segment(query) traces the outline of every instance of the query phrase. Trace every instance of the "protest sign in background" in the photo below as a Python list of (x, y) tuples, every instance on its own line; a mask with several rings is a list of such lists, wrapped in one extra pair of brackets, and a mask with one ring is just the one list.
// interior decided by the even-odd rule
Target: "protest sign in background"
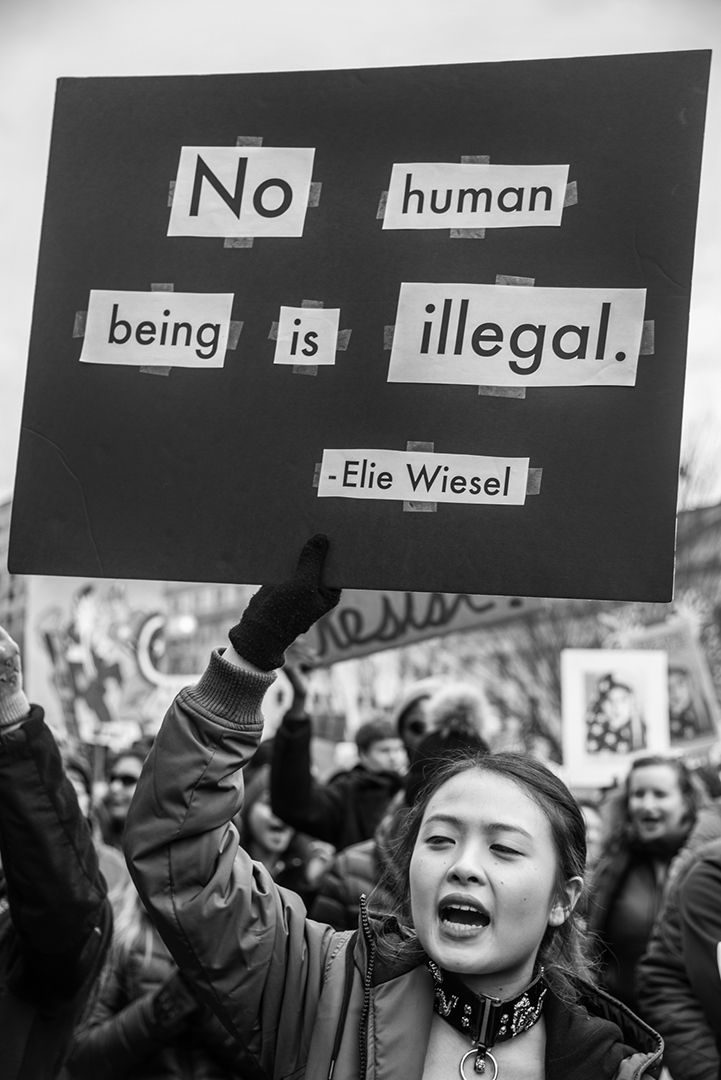
[(326, 578), (344, 587), (502, 595), (668, 600), (672, 590), (676, 492), (689, 301), (709, 53), (692, 52), (431, 67), (193, 77), (65, 79), (58, 86), (8, 561), (14, 573), (262, 583), (287, 575), (306, 536), (320, 529), (332, 538)]

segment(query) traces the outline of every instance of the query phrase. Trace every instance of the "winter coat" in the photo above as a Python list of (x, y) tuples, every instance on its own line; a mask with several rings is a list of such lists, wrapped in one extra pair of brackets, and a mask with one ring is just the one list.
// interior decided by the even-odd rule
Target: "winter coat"
[(606, 990), (637, 1013), (639, 1009), (634, 990), (636, 966), (643, 954), (663, 901), (666, 873), (673, 856), (670, 852), (664, 860), (655, 859), (641, 850), (625, 846), (602, 855), (595, 866), (588, 894), (587, 927), (597, 942), (600, 981)]
[(285, 717), (275, 736), (271, 772), (271, 804), (275, 814), (295, 829), (329, 843), (339, 850), (372, 837), (392, 799), (402, 786), (402, 779), (394, 774), (371, 772), (360, 764), (347, 772), (337, 774), (329, 784), (320, 784), (313, 778), (311, 767), (311, 721), (307, 718), (291, 718)]
[(243, 1074), (235, 1071), (232, 1039), (206, 1007), (201, 1008), (178, 976), (176, 966), (156, 931), (146, 923), (142, 932), (129, 949), (114, 948), (91, 1007), (76, 1032), (68, 1062), (68, 1074), (78, 1080), (121, 1080), (235, 1080)]
[(0, 874), (0, 1075), (3, 1080), (48, 1080), (57, 1075), (75, 1024), (101, 966), (112, 932), (112, 915), (88, 824), (81, 814), (74, 789), (64, 773), (60, 754), (40, 708), (32, 705), (29, 718), (18, 727), (0, 733), (0, 851), (3, 859)]
[[(718, 1039), (721, 1007), (709, 1007), (715, 987), (717, 995), (721, 985), (715, 950), (704, 937), (715, 921), (721, 939), (718, 917), (721, 901), (717, 897), (710, 911), (710, 926), (698, 926), (698, 914), (692, 919), (683, 902), (687, 879), (698, 863), (709, 856), (707, 867), (712, 874), (715, 860), (717, 866), (721, 842), (721, 804), (717, 802), (701, 810), (690, 840), (673, 864), (665, 903), (653, 930), (646, 952), (637, 966), (637, 993), (643, 1015), (661, 1032), (665, 1042), (664, 1061), (675, 1080), (717, 1080), (721, 1071), (721, 1056)], [(702, 942), (699, 956), (698, 940)]]
[(310, 917), (319, 921), (328, 923), (338, 930), (355, 929), (358, 921), (358, 909), (361, 896), (367, 896), (370, 909), (381, 912), (391, 910), (393, 901), (386, 891), (389, 877), (393, 876), (394, 864), (393, 840), (408, 812), (403, 796), (398, 796), (390, 810), (377, 829), (373, 839), (349, 846), (337, 854), (319, 883), (317, 893), (309, 908)]
[[(268, 1077), (277, 1080), (372, 1079), (377, 1080), (421, 1080), (433, 1012), (433, 981), (425, 964), (383, 961), (378, 951), (379, 934), (396, 938), (402, 934), (394, 920), (373, 923), (364, 912), (361, 933), (337, 932), (308, 918), (298, 896), (277, 887), (263, 867), (252, 862), (239, 846), (237, 832), (228, 824), (241, 806), (243, 789), (241, 765), (252, 753), (261, 733), (260, 699), (272, 680), (268, 674), (233, 667), (216, 652), (198, 685), (180, 692), (164, 721), (137, 788), (126, 829), (126, 852), (133, 878), (183, 973), (216, 1011), (223, 1023), (253, 1052)], [(571, 1008), (552, 995), (546, 1018), (546, 1075), (567, 1080), (628, 1080), (656, 1074), (662, 1051), (661, 1039), (620, 1004), (588, 987), (580, 987), (587, 1007)]]

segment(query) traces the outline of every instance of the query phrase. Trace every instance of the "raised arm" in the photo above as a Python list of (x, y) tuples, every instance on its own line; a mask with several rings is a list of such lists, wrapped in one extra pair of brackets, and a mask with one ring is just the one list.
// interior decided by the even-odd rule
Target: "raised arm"
[(73, 1020), (102, 961), (111, 934), (112, 919), (89, 828), (81, 813), (72, 785), (65, 776), (58, 748), (38, 706), (30, 706), (23, 691), (19, 648), (0, 627), (0, 849), (2, 889), (7, 903), (0, 918), (0, 953), (11, 961), (3, 974), (8, 992), (37, 1010), (33, 1024), (26, 1031), (26, 1047), (12, 1046), (21, 1037), (17, 1029), (3, 1033), (1, 1052), (46, 1064), (59, 1056), (71, 1034)]
[(132, 874), (141, 895), (168, 946), (185, 975), (230, 1030), (255, 1054), (265, 1068), (285, 1053), (302, 1053), (303, 1039), (298, 1037), (313, 1021), (325, 958), (333, 937), (329, 928), (307, 922), (300, 898), (277, 887), (265, 869), (240, 848), (238, 834), (231, 821), (241, 809), (243, 793), (242, 768), (256, 749), (262, 731), (261, 700), (292, 641), (338, 601), (338, 592), (322, 586), (321, 577), (328, 540), (316, 536), (304, 546), (295, 574), (283, 584), (263, 587), (251, 601), (239, 624), (230, 631), (231, 648), (223, 655), (216, 651), (198, 685), (181, 691), (168, 712), (142, 774), (126, 824), (126, 849)]

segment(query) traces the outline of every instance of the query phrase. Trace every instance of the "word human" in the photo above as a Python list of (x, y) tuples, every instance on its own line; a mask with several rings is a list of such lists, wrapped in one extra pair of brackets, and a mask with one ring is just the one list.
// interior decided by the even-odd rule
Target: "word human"
[(452, 383), (497, 386), (526, 384), (544, 386), (634, 385), (644, 321), (645, 289), (598, 289), (408, 282), (401, 284), (388, 375), (390, 382)]
[(536, 225), (560, 225), (567, 183), (568, 166), (497, 166), (485, 164), (418, 163), (393, 166), (384, 216), (384, 228), (403, 229), (465, 227), (506, 227)]
[(528, 458), (498, 458), (464, 455), (392, 451), (324, 450), (318, 489), (318, 497), (368, 498), (413, 501), (484, 503), (505, 502), (517, 505), (525, 501), (528, 470)]

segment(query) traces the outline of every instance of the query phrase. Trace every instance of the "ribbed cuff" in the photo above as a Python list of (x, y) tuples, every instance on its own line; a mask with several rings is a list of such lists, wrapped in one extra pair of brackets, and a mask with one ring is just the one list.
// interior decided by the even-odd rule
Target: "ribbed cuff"
[(182, 691), (182, 695), (211, 720), (228, 727), (252, 732), (262, 730), (261, 702), (266, 692), (276, 678), (275, 672), (252, 672), (225, 661), (217, 648), (212, 653), (208, 667), (197, 684)]
[(17, 723), (19, 721), (26, 719), (30, 713), (30, 705), (26, 696), (22, 690), (18, 690), (8, 697), (0, 697), (0, 728)]

